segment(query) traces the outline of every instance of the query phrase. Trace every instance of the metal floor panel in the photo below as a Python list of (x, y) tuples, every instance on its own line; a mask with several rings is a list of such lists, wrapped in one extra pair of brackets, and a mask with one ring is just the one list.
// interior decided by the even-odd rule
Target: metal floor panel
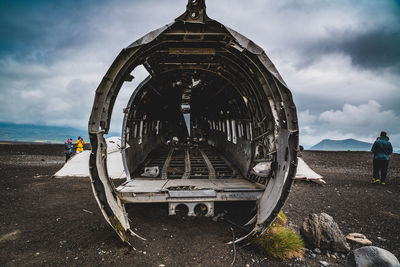
[(235, 179), (217, 179), (213, 180), (207, 179), (195, 179), (191, 180), (183, 179), (173, 179), (169, 180), (151, 179), (137, 179), (131, 180), (119, 186), (116, 190), (120, 193), (140, 193), (159, 192), (171, 190), (171, 188), (186, 187), (191, 188), (191, 190), (197, 190), (210, 189), (218, 191), (229, 191), (236, 190), (241, 191), (245, 190), (250, 191), (263, 191), (265, 188), (265, 186), (253, 183), (247, 180), (243, 179)]
[(143, 203), (164, 202), (219, 201), (252, 200), (256, 200), (260, 198), (266, 187), (243, 179), (232, 178), (234, 179), (171, 179), (167, 180), (155, 179), (136, 179), (126, 182), (118, 187), (116, 190), (121, 200), (127, 203)]
[[(195, 145), (191, 146), (178, 146), (174, 147), (168, 146), (161, 146), (152, 152), (147, 158), (144, 165), (137, 169), (134, 173), (132, 177), (147, 179), (153, 179), (157, 178), (162, 179), (215, 179), (242, 178), (234, 166), (222, 155), (211, 146), (207, 145)], [(153, 167), (158, 166), (160, 170), (160, 175), (157, 177), (144, 177), (141, 175), (143, 172), (145, 167)]]

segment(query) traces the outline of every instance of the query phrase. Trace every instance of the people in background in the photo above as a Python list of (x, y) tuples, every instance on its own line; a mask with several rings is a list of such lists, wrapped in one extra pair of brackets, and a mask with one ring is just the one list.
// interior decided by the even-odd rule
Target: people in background
[(382, 131), (379, 138), (375, 141), (373, 145), (371, 150), (374, 154), (373, 165), (373, 183), (385, 185), (386, 181), (387, 171), (389, 163), (389, 157), (393, 150), (393, 149), (386, 132)]
[(75, 143), (76, 145), (76, 153), (79, 153), (83, 151), (84, 150), (83, 148), (83, 144), (84, 146), (85, 142), (83, 138), (79, 136), (77, 142)]
[(72, 138), (68, 138), (66, 142), (64, 144), (65, 148), (66, 162), (69, 160), (72, 154), (72, 148), (73, 150), (72, 142)]

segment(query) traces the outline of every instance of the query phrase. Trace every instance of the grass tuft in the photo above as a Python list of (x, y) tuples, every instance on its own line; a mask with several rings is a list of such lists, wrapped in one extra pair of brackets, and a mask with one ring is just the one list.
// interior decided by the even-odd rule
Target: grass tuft
[(253, 242), (262, 252), (266, 254), (270, 257), (284, 261), (285, 260), (296, 258), (301, 258), (303, 255), (304, 242), (300, 236), (286, 226), (287, 219), (283, 212), (280, 212), (277, 218), (266, 232), (259, 236), (254, 239)]

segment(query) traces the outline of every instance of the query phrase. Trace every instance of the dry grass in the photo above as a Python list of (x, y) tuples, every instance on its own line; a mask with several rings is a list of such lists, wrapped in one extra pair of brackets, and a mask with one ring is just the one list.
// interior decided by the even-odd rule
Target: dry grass
[(301, 258), (303, 254), (304, 243), (300, 236), (286, 226), (287, 220), (285, 215), (281, 211), (276, 219), (267, 231), (258, 237), (254, 239), (253, 243), (264, 253), (268, 255), (269, 257), (281, 260), (286, 260), (296, 258)]

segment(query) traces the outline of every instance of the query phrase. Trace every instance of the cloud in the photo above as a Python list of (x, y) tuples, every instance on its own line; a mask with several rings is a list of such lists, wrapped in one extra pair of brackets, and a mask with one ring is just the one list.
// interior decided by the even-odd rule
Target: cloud
[[(264, 48), (281, 73), (292, 92), (299, 115), (302, 142), (312, 145), (324, 138), (358, 137), (367, 140), (383, 129), (390, 129), (392, 138), (400, 134), (400, 129), (393, 126), (400, 116), (400, 87), (399, 56), (400, 8), (394, 1), (314, 0), (301, 1), (293, 0), (255, 0), (250, 3), (240, 0), (207, 1), (208, 15), (245, 35)], [(187, 0), (171, 1), (148, 0), (84, 1), (75, 0), (58, 2), (47, 0), (28, 1), (20, 0), (11, 1), (0, 1), (0, 121), (24, 123), (65, 125), (86, 128), (93, 101), (95, 90), (114, 59), (123, 48), (150, 31), (171, 22), (185, 10)], [(125, 83), (117, 100), (112, 118), (112, 131), (119, 131), (121, 126), (122, 110), (136, 86), (148, 74), (139, 70), (133, 83)]]
[(394, 124), (391, 128), (395, 130), (399, 130), (400, 126), (400, 121), (398, 117), (390, 110), (385, 110), (381, 111), (381, 105), (377, 102), (373, 100), (369, 100), (367, 104), (362, 104), (358, 106), (347, 104), (344, 105), (342, 110), (331, 110), (323, 112), (319, 117), (319, 122), (330, 125), (335, 126), (346, 131), (349, 130), (355, 131), (359, 130), (364, 131), (366, 127), (381, 128), (388, 124)]
[(299, 112), (298, 116), (300, 121), (304, 124), (310, 124), (315, 122), (317, 118), (317, 116), (311, 114), (309, 109), (306, 110), (302, 112)]
[(387, 69), (400, 74), (400, 29), (389, 29), (384, 26), (381, 26), (376, 28), (367, 30), (363, 29), (327, 29), (328, 35), (305, 48), (307, 54), (312, 56), (307, 60), (309, 61), (314, 60), (323, 55), (331, 53), (341, 53), (350, 57), (352, 64), (358, 67), (376, 70)]
[(372, 142), (382, 129), (386, 131), (391, 135), (396, 144), (400, 144), (400, 116), (396, 115), (392, 110), (383, 110), (381, 104), (373, 100), (371, 100), (364, 104), (356, 105), (345, 104), (340, 110), (328, 110), (318, 114), (311, 114), (308, 110), (299, 113), (300, 130), (301, 136), (301, 141), (307, 147), (311, 146), (326, 138), (333, 139), (341, 139), (352, 138), (365, 141)]

